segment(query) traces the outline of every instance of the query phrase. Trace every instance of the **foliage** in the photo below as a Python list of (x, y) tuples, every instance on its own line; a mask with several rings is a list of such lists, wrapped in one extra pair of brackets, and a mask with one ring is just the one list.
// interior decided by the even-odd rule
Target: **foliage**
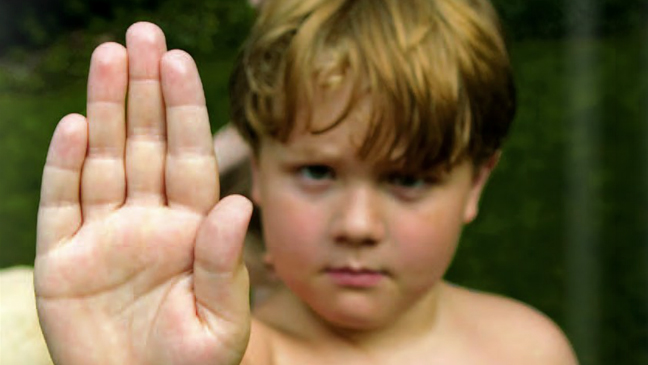
[[(0, 3), (0, 22), (3, 28), (0, 34), (0, 57), (11, 47), (20, 46), (30, 49), (40, 48), (53, 44), (62, 36), (75, 30), (86, 29), (98, 23), (108, 23), (114, 25), (125, 18), (133, 19), (131, 15), (156, 14), (177, 18), (172, 22), (198, 26), (220, 24), (227, 24), (227, 22), (213, 22), (215, 13), (219, 18), (225, 8), (239, 7), (240, 0), (187, 1), (155, 0), (5, 0)], [(564, 0), (492, 0), (512, 30), (515, 38), (555, 38), (564, 36), (568, 28), (581, 21), (583, 17), (597, 16), (586, 9), (575, 9), (571, 5), (579, 2)], [(606, 14), (597, 21), (597, 33), (601, 35), (609, 35), (628, 30), (645, 23), (648, 12), (648, 6), (644, 0), (596, 0), (587, 2), (597, 14)], [(204, 22), (194, 22), (193, 14), (203, 18)], [(204, 37), (195, 41), (199, 43), (204, 42)], [(215, 28), (204, 27), (208, 31)]]
[[(23, 11), (17, 11), (17, 18), (23, 17), (25, 21), (20, 23), (21, 28), (31, 24), (29, 32), (25, 31), (15, 38), (25, 42), (21, 44), (5, 41), (4, 48), (0, 35), (0, 92), (43, 92), (52, 85), (62, 84), (74, 80), (81, 80), (86, 76), (89, 57), (94, 47), (103, 42), (112, 41), (123, 43), (124, 34), (129, 25), (137, 21), (148, 20), (160, 25), (166, 33), (169, 47), (186, 50), (199, 60), (231, 58), (231, 54), (239, 47), (250, 26), (254, 12), (244, 1), (216, 0), (211, 1), (195, 0), (178, 1), (170, 0), (107, 1), (89, 2), (77, 0), (44, 0), (42, 5), (37, 0), (32, 0), (31, 6), (42, 6), (46, 9), (57, 9), (50, 12), (30, 12), (32, 8), (23, 9), (28, 3), (0, 3), (0, 14), (5, 14), (1, 6), (13, 6)], [(6, 35), (10, 33), (12, 23), (10, 21), (2, 34)]]
[(577, 28), (590, 19), (594, 24), (594, 34), (601, 36), (609, 36), (622, 33), (646, 24), (648, 20), (648, 3), (643, 0), (626, 0), (621, 2), (614, 0), (595, 0), (587, 1), (565, 0), (491, 0), (506, 24), (508, 34), (515, 40), (532, 38), (539, 39), (557, 39), (567, 36), (571, 29)]
[[(584, 348), (577, 338), (573, 338), (583, 364), (645, 364), (648, 359), (648, 292), (648, 249), (645, 243), (648, 236), (648, 171), (646, 167), (648, 129), (646, 101), (648, 97), (648, 72), (642, 65), (648, 58), (648, 51), (638, 46), (646, 40), (638, 35), (596, 41), (592, 45), (592, 89), (573, 94), (574, 66), (570, 65), (570, 49), (565, 43), (550, 41), (529, 41), (513, 44), (512, 56), (518, 79), (520, 109), (499, 165), (486, 190), (479, 219), (467, 228), (448, 276), (451, 280), (472, 287), (503, 294), (534, 305), (562, 325), (569, 336), (577, 336), (568, 325), (567, 310), (574, 281), (570, 278), (569, 233), (571, 190), (569, 180), (574, 178), (569, 156), (579, 152), (573, 150), (573, 121), (591, 116), (590, 127), (594, 132), (595, 163), (592, 170), (577, 178), (581, 188), (590, 188), (595, 199), (591, 202), (592, 230), (595, 236), (590, 243), (598, 288), (594, 302), (577, 303), (584, 311), (594, 308), (595, 314), (592, 325), (601, 341), (593, 348)], [(578, 96), (575, 109), (571, 103)]]
[[(648, 234), (648, 171), (646, 167), (648, 128), (648, 71), (644, 66), (648, 59), (644, 38), (626, 31), (645, 26), (645, 0), (598, 0), (599, 13), (607, 14), (595, 28), (601, 34), (615, 35), (593, 41), (593, 89), (572, 93), (573, 68), (568, 65), (572, 45), (561, 39), (570, 24), (579, 20), (579, 14), (566, 14), (566, 0), (496, 0), (513, 41), (511, 52), (518, 82), (520, 105), (519, 113), (501, 161), (485, 193), (479, 219), (468, 227), (448, 276), (454, 282), (511, 296), (533, 305), (567, 328), (565, 307), (568, 289), (568, 207), (569, 153), (573, 153), (570, 134), (573, 119), (583, 115), (595, 116), (597, 164), (588, 176), (597, 200), (592, 206), (598, 238), (593, 253), (599, 263), (600, 278), (598, 303), (601, 344), (596, 353), (581, 352), (581, 364), (648, 364), (648, 292), (648, 278), (646, 238)], [(199, 1), (149, 0), (30, 0), (3, 0), (0, 4), (0, 24), (5, 24), (0, 40), (0, 76), (0, 153), (1, 157), (0, 202), (0, 267), (31, 263), (34, 256), (35, 222), (41, 174), (48, 143), (57, 121), (68, 112), (84, 113), (85, 81), (89, 57), (93, 47), (106, 40), (122, 41), (127, 25), (137, 20), (152, 20), (166, 31), (170, 47), (186, 49), (196, 57), (202, 75), (214, 128), (227, 121), (227, 99), (226, 84), (234, 52), (247, 32), (253, 11), (242, 1), (226, 0)], [(567, 102), (572, 97), (580, 98), (580, 108), (571, 111)]]
[[(126, 26), (141, 16), (160, 16), (168, 19), (175, 18), (172, 23), (177, 26), (174, 31), (199, 28), (204, 33), (194, 32), (198, 43), (204, 42), (206, 37), (222, 31), (224, 25), (229, 30), (236, 30), (239, 22), (247, 16), (241, 13), (246, 4), (242, 1), (214, 0), (213, 1), (189, 0), (180, 2), (169, 0), (96, 0), (92, 1), (76, 0), (6, 0), (0, 3), (0, 23), (3, 27), (0, 37), (0, 55), (13, 46), (21, 46), (31, 49), (37, 49), (55, 42), (62, 36), (79, 29), (94, 31), (105, 31), (118, 25)], [(193, 37), (187, 44), (194, 43)]]

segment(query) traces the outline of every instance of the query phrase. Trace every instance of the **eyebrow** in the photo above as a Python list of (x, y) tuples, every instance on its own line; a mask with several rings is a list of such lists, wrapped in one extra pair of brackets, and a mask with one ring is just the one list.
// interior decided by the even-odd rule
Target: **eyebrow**
[(308, 144), (303, 144), (298, 145), (287, 145), (285, 152), (289, 157), (298, 158), (311, 158), (329, 160), (335, 160), (339, 159), (345, 155), (339, 148), (328, 146)]

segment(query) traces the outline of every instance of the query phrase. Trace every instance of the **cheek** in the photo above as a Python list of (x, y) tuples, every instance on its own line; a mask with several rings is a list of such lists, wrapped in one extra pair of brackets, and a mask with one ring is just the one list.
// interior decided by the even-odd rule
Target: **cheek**
[(399, 260), (398, 265), (404, 273), (410, 277), (413, 284), (420, 285), (441, 279), (451, 262), (455, 252), (463, 224), (459, 212), (446, 209), (435, 209), (424, 214), (410, 215), (401, 214), (393, 234), (399, 253)]
[(321, 246), (324, 219), (321, 212), (314, 208), (312, 204), (308, 204), (290, 195), (276, 191), (273, 195), (264, 200), (264, 205), (262, 212), (265, 243), (269, 254), (277, 270), (281, 272), (282, 266), (303, 267), (310, 265), (323, 255), (317, 251)]

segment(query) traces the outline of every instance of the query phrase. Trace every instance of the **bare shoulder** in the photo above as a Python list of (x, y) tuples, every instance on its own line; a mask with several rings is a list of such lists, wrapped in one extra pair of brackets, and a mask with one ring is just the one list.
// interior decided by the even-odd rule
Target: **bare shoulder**
[(489, 351), (502, 357), (500, 363), (548, 364), (563, 365), (571, 365), (578, 364), (575, 354), (568, 340), (560, 328), (548, 317), (539, 311), (521, 302), (498, 295), (472, 290), (456, 286), (447, 286), (448, 299), (451, 303), (461, 328), (477, 338)]

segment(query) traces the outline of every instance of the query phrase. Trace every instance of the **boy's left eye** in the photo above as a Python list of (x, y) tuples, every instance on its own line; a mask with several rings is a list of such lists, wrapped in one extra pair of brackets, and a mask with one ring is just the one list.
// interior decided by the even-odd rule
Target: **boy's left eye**
[(298, 171), (301, 176), (310, 180), (321, 180), (330, 179), (334, 178), (334, 173), (333, 169), (327, 166), (323, 165), (309, 165), (300, 167)]
[(415, 189), (424, 187), (427, 183), (426, 179), (422, 177), (414, 175), (400, 174), (393, 174), (387, 177), (387, 182), (390, 184), (402, 188), (411, 189)]

